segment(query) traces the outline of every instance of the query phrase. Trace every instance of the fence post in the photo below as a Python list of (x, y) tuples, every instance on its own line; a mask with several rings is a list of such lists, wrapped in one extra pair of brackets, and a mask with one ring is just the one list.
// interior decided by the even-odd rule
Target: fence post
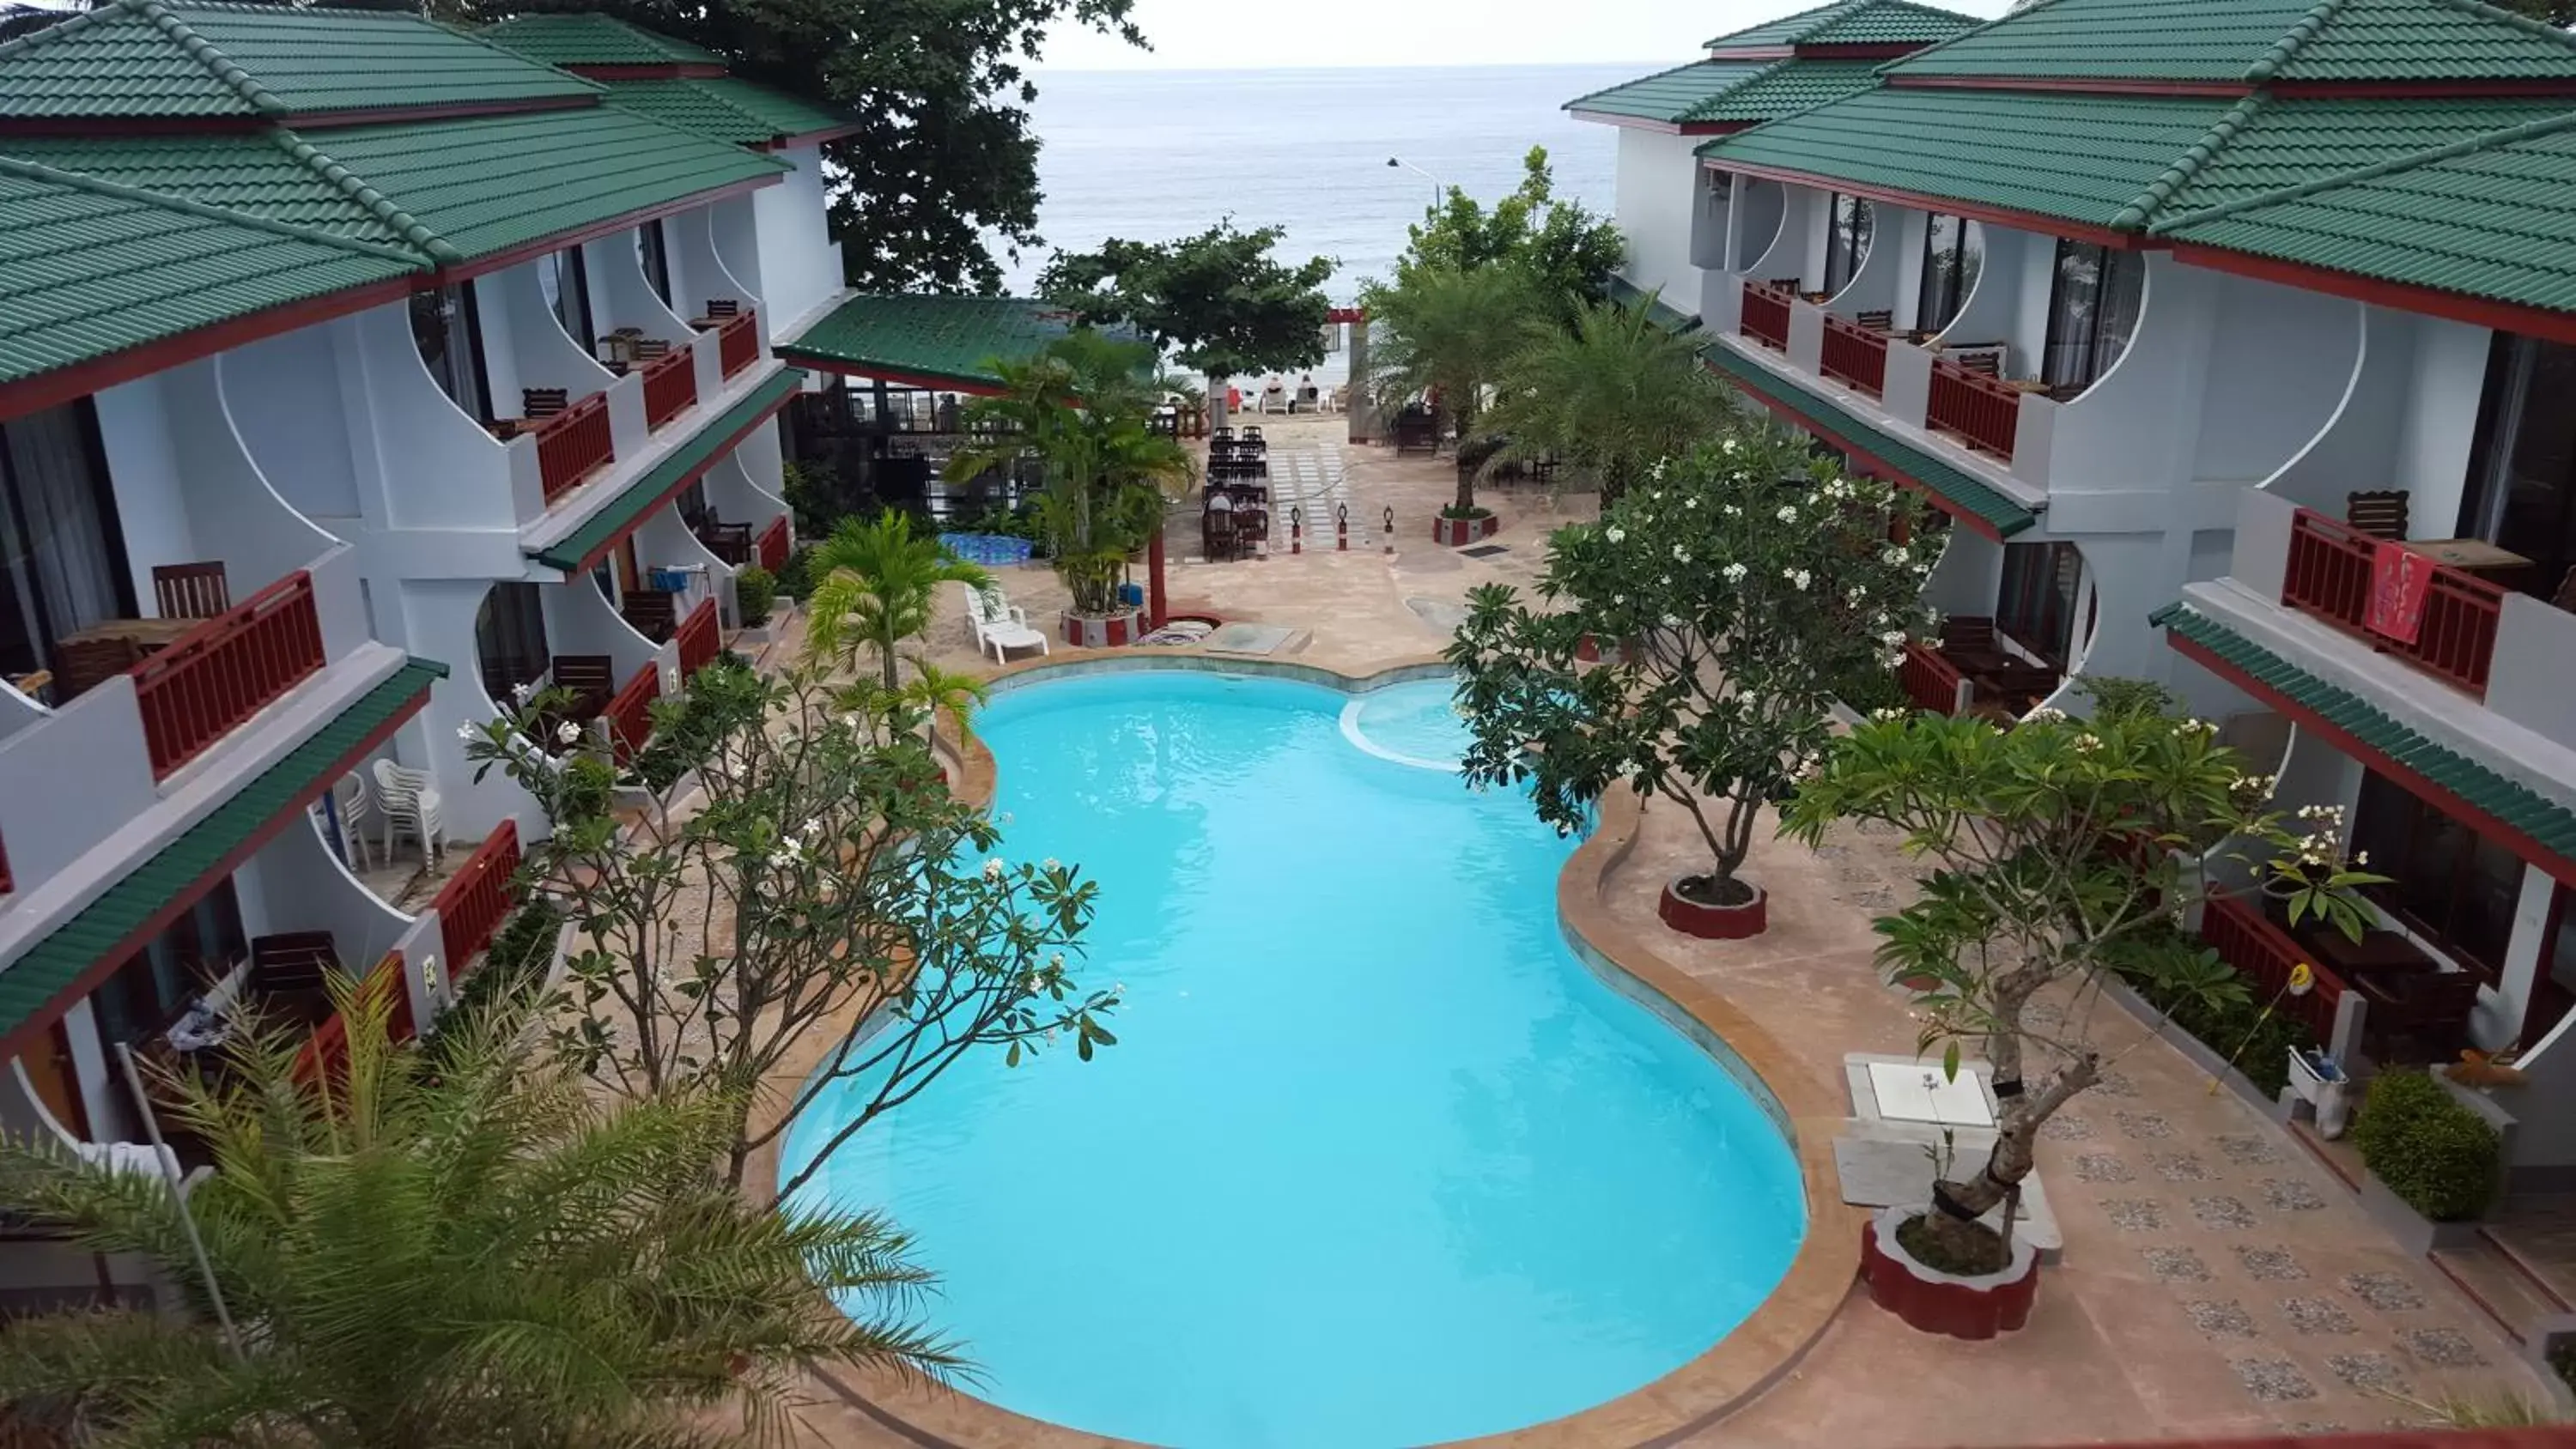
[(1336, 505), (1337, 551), (1348, 551), (1348, 504)]
[(1302, 509), (1298, 507), (1291, 507), (1291, 537), (1292, 541), (1291, 554), (1296, 555), (1302, 553)]

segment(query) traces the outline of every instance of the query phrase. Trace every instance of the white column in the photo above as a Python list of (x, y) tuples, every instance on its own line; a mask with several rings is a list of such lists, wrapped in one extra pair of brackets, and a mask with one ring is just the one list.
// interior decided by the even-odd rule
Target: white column
[(2498, 986), (2483, 990), (2471, 1019), (2471, 1038), (2484, 1048), (2496, 1049), (2512, 1042), (2521, 1034), (2541, 967), (2540, 955), (2557, 888), (2555, 879), (2537, 867), (2526, 866)]

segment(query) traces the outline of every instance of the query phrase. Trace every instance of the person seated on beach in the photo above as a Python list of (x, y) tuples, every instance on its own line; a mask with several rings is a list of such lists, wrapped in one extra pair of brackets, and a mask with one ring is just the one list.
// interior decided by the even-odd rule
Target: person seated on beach
[(1261, 402), (1261, 412), (1286, 411), (1286, 391), (1282, 378), (1277, 374), (1272, 374), (1264, 385)]
[(1301, 409), (1310, 413), (1316, 411), (1319, 403), (1319, 391), (1310, 372), (1301, 375), (1296, 397), (1291, 410), (1296, 411)]

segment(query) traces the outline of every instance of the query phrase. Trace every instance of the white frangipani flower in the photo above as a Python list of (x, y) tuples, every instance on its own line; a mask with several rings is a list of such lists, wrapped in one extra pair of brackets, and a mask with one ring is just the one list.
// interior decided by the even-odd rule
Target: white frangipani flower
[(1739, 447), (1738, 441), (1731, 436), (1722, 440), (1720, 447), (1722, 453), (1732, 455), (1738, 451)]
[(1057, 858), (1049, 857), (1043, 860), (1042, 867), (1046, 872), (1054, 872), (1060, 869), (1060, 863)]
[(478, 732), (475, 726), (469, 722), (457, 726), (457, 736), (462, 742), (473, 743), (478, 737)]
[(1005, 864), (997, 858), (988, 858), (982, 865), (982, 876), (989, 882), (999, 882), (1005, 874)]
[(1740, 562), (1730, 562), (1720, 571), (1723, 578), (1728, 584), (1740, 584), (1749, 572), (1746, 566)]
[(1686, 564), (1690, 561), (1690, 556), (1685, 546), (1677, 544), (1672, 547), (1672, 555), (1675, 561)]
[(575, 744), (579, 739), (581, 734), (580, 725), (567, 720), (558, 726), (556, 734), (559, 743), (566, 745)]
[(1798, 516), (1796, 508), (1790, 505), (1784, 505), (1777, 510), (1775, 517), (1782, 523), (1794, 523)]
[(1613, 544), (1618, 544), (1624, 541), (1625, 531), (1615, 524), (1605, 529), (1604, 536), (1607, 541)]

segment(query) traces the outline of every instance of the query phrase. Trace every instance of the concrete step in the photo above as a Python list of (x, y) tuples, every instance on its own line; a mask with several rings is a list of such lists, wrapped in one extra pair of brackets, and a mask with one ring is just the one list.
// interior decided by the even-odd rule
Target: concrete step
[(2430, 1255), (2431, 1263), (2517, 1343), (2525, 1342), (2530, 1331), (2543, 1319), (2566, 1311), (2549, 1292), (2492, 1242), (2481, 1238), (2469, 1248), (2437, 1250)]

